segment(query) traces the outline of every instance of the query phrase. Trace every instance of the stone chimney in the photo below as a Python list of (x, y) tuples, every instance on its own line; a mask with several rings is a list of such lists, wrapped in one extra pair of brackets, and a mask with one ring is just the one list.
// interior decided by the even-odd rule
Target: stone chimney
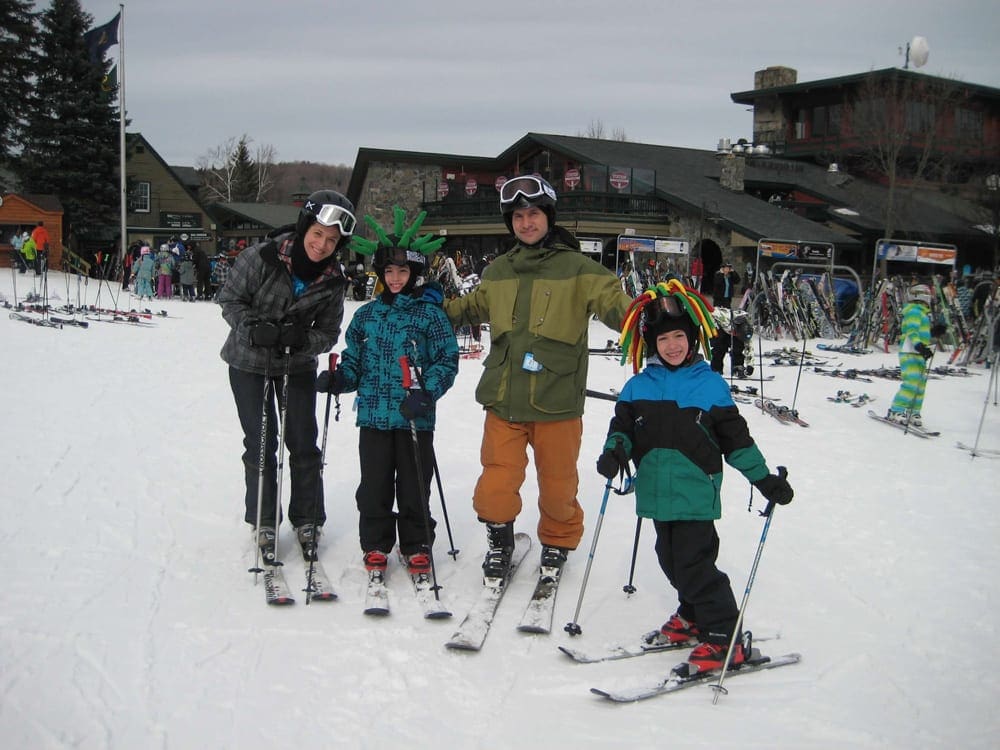
[[(753, 127), (753, 142), (766, 144), (776, 149), (785, 141), (788, 124), (779, 96), (760, 94), (754, 96)], [(793, 85), (797, 82), (797, 70), (782, 66), (772, 66), (754, 73), (754, 91), (766, 90), (784, 86)]]
[(736, 155), (729, 153), (720, 157), (720, 185), (725, 188), (735, 192), (743, 192), (744, 188), (744, 178), (746, 162), (742, 155)]
[(755, 72), (754, 77), (754, 90), (773, 88), (790, 85), (797, 83), (797, 72), (795, 69), (783, 66), (772, 66)]

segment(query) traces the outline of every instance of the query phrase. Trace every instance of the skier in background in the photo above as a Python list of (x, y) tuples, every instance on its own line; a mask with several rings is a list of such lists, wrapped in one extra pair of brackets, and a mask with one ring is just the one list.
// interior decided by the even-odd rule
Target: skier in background
[(922, 407), (926, 386), (928, 362), (934, 355), (930, 347), (931, 333), (930, 310), (932, 295), (931, 288), (927, 284), (917, 283), (908, 289), (908, 303), (902, 308), (901, 331), (898, 356), (901, 374), (901, 384), (885, 417), (901, 424), (908, 424), (918, 427), (922, 426)]

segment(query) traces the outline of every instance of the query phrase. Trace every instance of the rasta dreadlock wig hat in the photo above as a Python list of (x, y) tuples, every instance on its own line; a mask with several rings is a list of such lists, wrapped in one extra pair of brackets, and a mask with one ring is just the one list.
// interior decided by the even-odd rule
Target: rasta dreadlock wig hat
[(405, 226), (406, 213), (401, 207), (395, 206), (393, 210), (394, 216), (394, 226), (391, 234), (387, 233), (370, 215), (364, 215), (364, 221), (375, 232), (376, 240), (370, 240), (354, 234), (349, 249), (354, 252), (372, 257), (372, 265), (379, 277), (383, 278), (385, 268), (389, 265), (409, 266), (414, 279), (422, 273), (427, 265), (427, 258), (440, 248), (446, 240), (445, 236), (435, 237), (429, 234), (416, 236), (426, 216), (426, 212), (421, 212), (409, 227)]
[(622, 351), (621, 365), (631, 361), (634, 374), (641, 369), (648, 348), (656, 353), (655, 344), (657, 335), (672, 330), (684, 330), (688, 336), (691, 358), (696, 353), (699, 340), (707, 357), (711, 357), (709, 339), (717, 335), (718, 329), (711, 315), (713, 307), (699, 292), (685, 285), (674, 277), (648, 288), (634, 299), (626, 312), (619, 341)]

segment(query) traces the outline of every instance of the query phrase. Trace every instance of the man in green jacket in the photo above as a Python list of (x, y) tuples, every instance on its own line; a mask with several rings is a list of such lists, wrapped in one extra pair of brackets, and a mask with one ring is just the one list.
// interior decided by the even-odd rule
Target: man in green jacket
[(487, 410), (481, 449), (482, 472), (474, 492), (474, 510), (487, 527), (489, 549), (483, 565), (485, 579), (502, 582), (508, 573), (514, 542), (513, 522), (522, 508), (520, 490), (525, 478), (528, 445), (532, 447), (538, 482), (540, 518), (537, 531), (542, 547), (541, 567), (561, 569), (568, 551), (576, 548), (582, 538), (584, 513), (577, 500), (577, 461), (581, 444), (588, 361), (589, 321), (595, 315), (608, 327), (619, 331), (630, 301), (615, 274), (581, 253), (578, 240), (568, 231), (555, 225), (556, 192), (544, 179), (534, 176), (520, 176), (505, 182), (500, 191), (501, 214), (518, 243), (488, 266), (478, 287), (468, 295), (445, 301), (445, 311), (456, 326), (490, 323), (491, 345), (475, 397)]

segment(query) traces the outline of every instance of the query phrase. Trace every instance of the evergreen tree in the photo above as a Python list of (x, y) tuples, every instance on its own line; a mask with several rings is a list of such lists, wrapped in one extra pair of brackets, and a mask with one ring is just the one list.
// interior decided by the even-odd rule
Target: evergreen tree
[(237, 144), (232, 156), (232, 171), (233, 177), (232, 200), (236, 202), (257, 202), (257, 174), (256, 167), (250, 153), (248, 136), (243, 135)]
[(34, 59), (35, 16), (30, 0), (0, 0), (0, 93), (0, 165), (9, 166), (20, 150), (22, 131), (27, 120), (32, 74), (35, 68)]
[(91, 63), (83, 36), (92, 24), (92, 17), (83, 11), (78, 0), (53, 0), (50, 8), (41, 14), (41, 29), (35, 43), (38, 50), (35, 91), (31, 98), (30, 122), (23, 139), (24, 149), (17, 169), (26, 192), (57, 195), (64, 208), (64, 227), (71, 227), (81, 237), (117, 223), (119, 197), (117, 170), (119, 159), (119, 127), (113, 92), (104, 91), (102, 82), (110, 66), (105, 60)]

